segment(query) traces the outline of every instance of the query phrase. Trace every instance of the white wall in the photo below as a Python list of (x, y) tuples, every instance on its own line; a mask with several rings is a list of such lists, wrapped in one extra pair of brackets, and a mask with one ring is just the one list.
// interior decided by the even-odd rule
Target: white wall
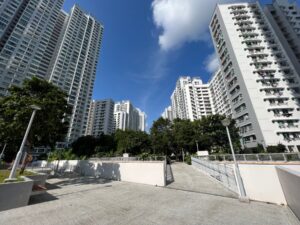
[(300, 196), (299, 192), (300, 184), (300, 172), (286, 168), (282, 167), (277, 167), (276, 169), (283, 189), (285, 196), (288, 205), (297, 217), (300, 219)]
[[(241, 174), (245, 188), (247, 196), (252, 200), (254, 200), (279, 204), (287, 204), (281, 184), (276, 170), (276, 165), (251, 164), (239, 164)], [(282, 165), (282, 167), (288, 168), (293, 170), (300, 171), (300, 165)]]
[[(59, 163), (59, 169), (62, 173), (63, 171), (69, 172), (74, 171), (81, 174), (81, 175), (101, 177), (109, 179), (131, 182), (144, 184), (161, 186), (165, 186), (165, 165), (164, 161), (111, 161), (89, 160), (73, 160), (67, 161), (62, 159)], [(48, 163), (45, 161), (36, 162), (38, 166), (47, 167), (51, 167), (55, 169), (57, 165), (57, 161), (55, 161)]]
[[(254, 163), (252, 164), (248, 163), (248, 164), (239, 163), (239, 166), (246, 193), (250, 200), (253, 200), (278, 204), (282, 204), (286, 205), (287, 201), (282, 187), (282, 183), (277, 172), (276, 168), (280, 164), (276, 164), (271, 165)], [(233, 172), (231, 168), (233, 164), (230, 163), (226, 164), (221, 163), (217, 161), (202, 160), (198, 159), (192, 157), (192, 164), (199, 169), (214, 178), (221, 182), (224, 186), (236, 192), (237, 190)], [(298, 164), (281, 164), (280, 167), (284, 168), (300, 173), (300, 163)]]

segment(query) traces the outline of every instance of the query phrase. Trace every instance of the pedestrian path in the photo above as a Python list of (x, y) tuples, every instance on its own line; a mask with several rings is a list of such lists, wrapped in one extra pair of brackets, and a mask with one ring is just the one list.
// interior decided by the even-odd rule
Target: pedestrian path
[[(39, 196), (45, 201), (36, 201), (33, 205), (0, 212), (0, 225), (97, 225), (101, 224), (108, 225), (201, 225), (299, 225), (299, 222), (287, 207), (256, 202), (247, 203), (243, 203), (234, 198), (228, 197), (222, 197), (211, 194), (200, 194), (195, 191), (205, 191), (207, 189), (211, 188), (215, 185), (203, 178), (202, 189), (194, 187), (195, 192), (191, 191), (185, 191), (168, 188), (137, 184), (126, 182), (111, 181), (94, 178), (82, 177), (84, 178), (69, 178), (67, 179), (59, 178), (48, 180), (51, 186), (48, 192), (48, 196)], [(178, 173), (177, 169), (192, 172), (191, 167), (179, 164), (172, 165), (175, 182), (169, 185), (184, 188), (180, 183), (182, 171)], [(182, 178), (187, 177), (192, 178), (183, 172)], [(225, 190), (217, 192), (220, 194), (227, 194)]]
[[(171, 168), (173, 176), (173, 181), (165, 187), (169, 188), (187, 191), (196, 192), (213, 195), (226, 197), (237, 198), (236, 194), (226, 188), (221, 184), (201, 172), (192, 166), (188, 165), (184, 163), (171, 163)], [(170, 174), (169, 170), (167, 174)]]

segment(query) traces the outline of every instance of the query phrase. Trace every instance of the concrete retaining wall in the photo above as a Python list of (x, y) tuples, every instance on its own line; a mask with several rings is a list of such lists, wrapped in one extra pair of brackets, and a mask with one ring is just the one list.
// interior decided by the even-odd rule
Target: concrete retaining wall
[(277, 175), (276, 169), (274, 165), (247, 164), (239, 164), (239, 166), (246, 193), (248, 197), (252, 200), (275, 203), (278, 204), (282, 204), (287, 205), (284, 195), (279, 179)]
[(19, 207), (25, 206), (27, 205), (32, 191), (33, 183), (34, 181), (26, 177), (23, 177), (24, 181), (20, 182), (6, 183), (0, 184), (0, 211), (6, 210)]
[(49, 163), (45, 161), (40, 161), (35, 163), (35, 166), (46, 167), (50, 167), (56, 169), (58, 165), (58, 171), (63, 173), (64, 172), (75, 172), (82, 175), (87, 176), (93, 176), (100, 177), (108, 179), (131, 182), (138, 183), (161, 186), (165, 186), (165, 161), (111, 161), (89, 160), (62, 160), (58, 162), (56, 161)]
[[(256, 163), (250, 164), (239, 163), (241, 175), (247, 196), (252, 200), (267, 202), (278, 204), (282, 204), (287, 205), (288, 203), (287, 196), (284, 192), (282, 181), (280, 179), (277, 172), (276, 167), (279, 164), (260, 164)], [(219, 181), (225, 186), (236, 192), (237, 192), (232, 167), (232, 163), (223, 164), (217, 161), (202, 160), (194, 158), (192, 158), (192, 164), (196, 167), (214, 178)], [(300, 172), (300, 164), (289, 165), (287, 164), (283, 164), (279, 167), (292, 170)], [(297, 188), (299, 197), (300, 195), (300, 185), (298, 184)], [(285, 179), (292, 179), (291, 177)], [(293, 202), (292, 205), (296, 205)]]
[[(245, 188), (247, 194), (250, 199), (254, 200), (286, 205), (287, 203), (281, 183), (276, 170), (277, 165), (255, 164), (239, 164), (241, 174)], [(282, 164), (281, 167), (285, 168), (289, 168), (300, 172), (300, 165), (286, 165)]]
[(288, 205), (292, 210), (298, 218), (300, 221), (300, 172), (286, 168), (279, 166), (281, 167), (276, 167), (276, 168), (281, 185)]

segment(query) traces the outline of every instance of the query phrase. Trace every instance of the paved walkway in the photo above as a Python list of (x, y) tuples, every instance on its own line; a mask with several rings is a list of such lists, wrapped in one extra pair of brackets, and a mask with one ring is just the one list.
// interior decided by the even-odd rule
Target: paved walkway
[(165, 188), (122, 182), (102, 180), (91, 178), (73, 179), (52, 179), (48, 181), (51, 183), (49, 194), (42, 197), (34, 199), (33, 203), (37, 203), (42, 200), (47, 202), (32, 205), (25, 207), (0, 212), (0, 224), (7, 225), (117, 225), (231, 225), (299, 225), (296, 219), (286, 207), (274, 205), (252, 202), (249, 204), (239, 202), (237, 199)]
[(201, 193), (227, 197), (237, 198), (237, 195), (233, 192), (224, 187), (223, 185), (214, 180), (193, 167), (183, 163), (173, 163), (171, 166), (174, 181), (170, 183), (167, 187), (170, 188), (189, 191), (197, 192)]

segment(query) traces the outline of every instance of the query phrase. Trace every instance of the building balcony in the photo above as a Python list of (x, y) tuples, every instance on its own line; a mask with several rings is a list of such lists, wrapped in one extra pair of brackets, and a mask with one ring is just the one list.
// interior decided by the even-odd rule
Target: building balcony
[(249, 36), (242, 38), (245, 40), (241, 43), (247, 43), (245, 44), (251, 43), (255, 42), (254, 43), (262, 42), (262, 41), (259, 37), (255, 36), (252, 35), (250, 38)]
[(245, 10), (246, 7), (243, 5), (240, 5), (236, 6), (231, 6), (230, 9), (231, 9), (233, 13), (242, 11), (246, 11)]
[(237, 21), (242, 20), (247, 20), (251, 18), (250, 16), (245, 13), (240, 13), (240, 14), (233, 16), (232, 19), (236, 19)]
[(247, 111), (246, 110), (248, 109), (245, 108), (243, 109), (239, 109), (241, 110), (234, 111), (235, 115), (235, 117), (238, 117), (246, 113)]
[(242, 14), (247, 13), (249, 12), (243, 8), (239, 9), (233, 9), (232, 7), (232, 13), (235, 14), (244, 13)]
[(291, 130), (286, 129), (282, 130), (277, 130), (276, 133), (278, 134), (282, 134), (284, 138), (285, 141), (290, 142), (295, 141), (299, 141), (300, 139), (299, 133), (300, 134), (299, 128), (295, 128), (293, 129), (289, 129)]
[(266, 88), (260, 89), (263, 90), (268, 89), (272, 89), (278, 87), (279, 83), (277, 82), (264, 82), (263, 84), (263, 82), (262, 81), (261, 85)]
[(246, 45), (245, 50), (259, 49), (261, 50), (265, 49), (265, 47), (259, 44), (255, 45), (247, 46)]
[(288, 103), (283, 103), (285, 104), (280, 105), (277, 103), (271, 103), (269, 107), (268, 106), (268, 110), (269, 112), (277, 110), (293, 110), (293, 108), (289, 106), (288, 107)]
[(286, 130), (292, 132), (299, 131), (299, 125), (295, 124), (280, 124), (278, 127), (281, 129)]
[(225, 74), (225, 77), (226, 81), (230, 82), (235, 76), (235, 74), (233, 70), (234, 69), (230, 70), (229, 70), (227, 74)]
[(273, 119), (272, 120), (273, 123), (279, 123), (277, 122), (284, 123), (297, 123), (299, 122), (299, 118), (287, 117), (283, 118), (285, 117), (276, 117)]
[(269, 66), (273, 63), (272, 62), (266, 59), (256, 59), (252, 61), (254, 62), (249, 64), (252, 65), (254, 65), (256, 69), (265, 68), (271, 68), (271, 66)]
[(231, 92), (232, 91), (237, 87), (238, 83), (236, 80), (233, 84), (229, 85), (228, 86), (228, 91)]
[[(270, 73), (274, 72), (275, 74), (276, 70), (269, 66), (264, 66), (266, 67), (261, 67), (255, 68), (254, 72), (258, 73), (259, 74), (261, 72), (270, 72)], [(262, 76), (267, 76), (265, 77), (272, 75), (270, 74), (266, 75), (259, 75)]]
[(281, 97), (283, 94), (283, 92), (274, 92), (270, 93), (266, 92), (265, 94), (266, 96), (270, 96)]
[(239, 20), (241, 21), (236, 21), (235, 24), (238, 25), (240, 26), (238, 27), (246, 26), (244, 25), (249, 25), (253, 24), (253, 22), (249, 20)]
[(239, 100), (232, 102), (233, 106), (237, 107), (238, 106), (244, 103), (243, 99), (244, 100), (245, 99), (241, 98)]
[(238, 122), (238, 126), (240, 127), (251, 124), (251, 122), (249, 118), (248, 116), (248, 118), (240, 121), (236, 121)]
[(244, 36), (253, 35), (259, 35), (259, 33), (255, 32), (256, 28), (254, 26), (250, 25), (242, 25), (236, 30), (239, 31), (240, 31), (240, 35)]
[(291, 117), (294, 115), (291, 113), (278, 113), (273, 115), (275, 116), (273, 117), (278, 118), (285, 118), (296, 119)]
[(258, 81), (259, 83), (259, 81), (263, 82), (268, 81), (279, 81), (279, 79), (277, 78), (272, 77), (268, 75), (268, 78), (267, 76), (259, 75), (263, 78), (256, 79), (256, 81)]
[(259, 57), (268, 57), (268, 54), (264, 53), (260, 51), (256, 52), (258, 51), (249, 51), (249, 55), (248, 56), (252, 57), (250, 58)]

